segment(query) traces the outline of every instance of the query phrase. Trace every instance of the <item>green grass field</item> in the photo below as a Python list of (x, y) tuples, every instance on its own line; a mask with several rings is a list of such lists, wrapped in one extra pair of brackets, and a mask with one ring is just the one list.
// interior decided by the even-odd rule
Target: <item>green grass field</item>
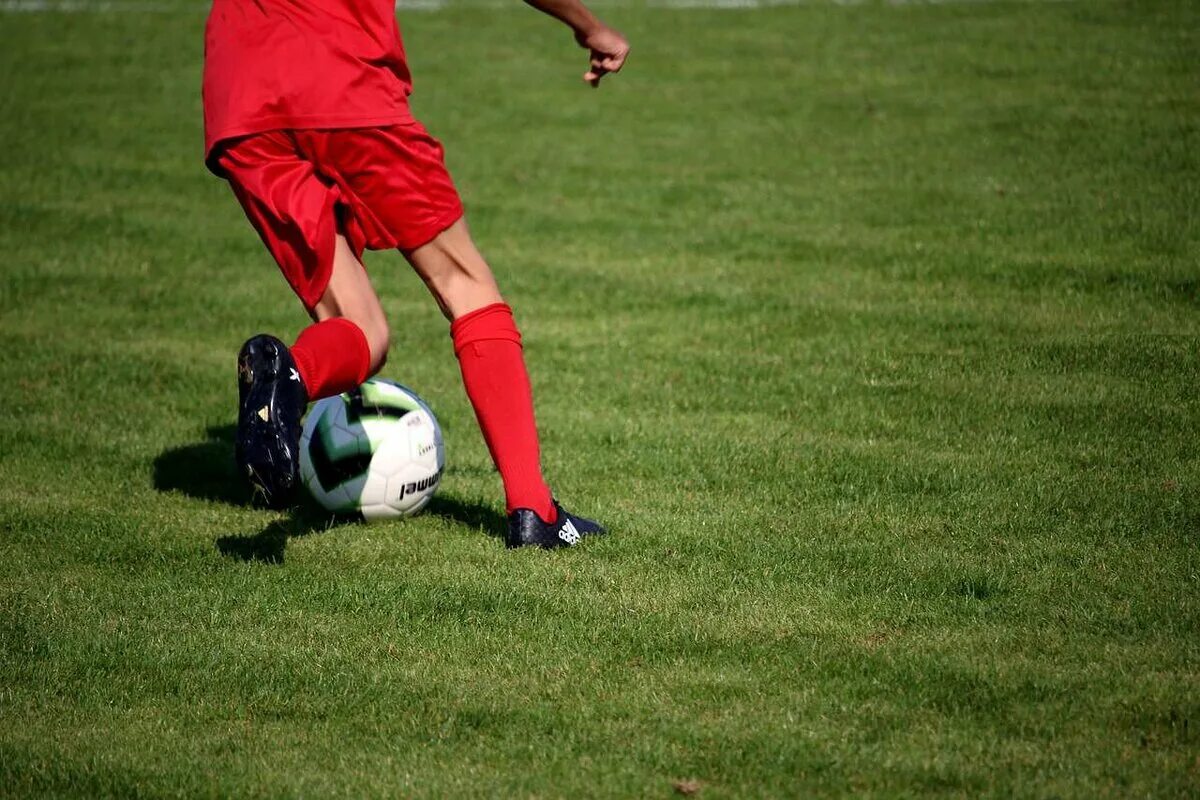
[(387, 375), (417, 388), (440, 414), (449, 467), (433, 511), (407, 522), (369, 526), (249, 509), (231, 473), (235, 351), (262, 328), (293, 337), (305, 319), (228, 190), (201, 165), (200, 73), (204, 11), (199, 5), (0, 11), (0, 796), (672, 797), (678, 783), (706, 798), (844, 796), (1198, 796), (1200, 787), (1200, 13), (1196, 2), (1057, 2), (827, 5), (731, 10), (613, 6), (603, 13), (635, 43), (628, 70), (595, 93), (578, 82), (585, 63), (564, 30), (530, 10), (456, 6), (400, 15), (417, 82), (413, 108), (444, 143), (476, 234), (518, 313), (536, 393), (547, 473), (563, 501), (610, 524), (615, 534), (567, 552), (507, 552), (495, 534), (503, 513), (499, 484), (462, 391), (444, 320), (396, 253), (368, 258), (395, 330)]

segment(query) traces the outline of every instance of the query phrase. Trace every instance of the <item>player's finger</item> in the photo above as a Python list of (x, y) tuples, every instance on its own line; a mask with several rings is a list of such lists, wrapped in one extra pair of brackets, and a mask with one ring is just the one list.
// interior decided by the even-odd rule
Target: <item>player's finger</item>
[(607, 72), (619, 72), (622, 67), (625, 60), (623, 56), (607, 57), (599, 64)]
[(604, 69), (596, 68), (598, 69), (589, 70), (583, 77), (584, 80), (594, 87), (598, 87), (600, 80), (606, 73)]

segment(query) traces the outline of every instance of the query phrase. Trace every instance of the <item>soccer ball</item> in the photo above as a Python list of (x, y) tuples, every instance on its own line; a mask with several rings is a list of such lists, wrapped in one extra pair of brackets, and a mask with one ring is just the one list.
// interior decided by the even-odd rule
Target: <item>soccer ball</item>
[(416, 514), (428, 504), (439, 484), (444, 466), (444, 446), (441, 430), (430, 408), (411, 389), (387, 380), (372, 378), (350, 392), (320, 400), (312, 408), (304, 424), (300, 445), (300, 477), (314, 498), (327, 510), (342, 514), (360, 513), (367, 520), (395, 518)]

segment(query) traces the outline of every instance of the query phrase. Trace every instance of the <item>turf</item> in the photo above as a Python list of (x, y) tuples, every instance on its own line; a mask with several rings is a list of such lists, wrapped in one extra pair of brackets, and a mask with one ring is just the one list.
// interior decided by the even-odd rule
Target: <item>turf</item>
[(445, 426), (449, 468), (432, 512), (402, 524), (334, 524), (308, 508), (284, 515), (249, 509), (230, 472), (235, 350), (260, 328), (292, 336), (305, 320), (226, 188), (201, 165), (199, 84), (204, 10), (196, 5), (108, 6), (109, 11), (0, 12), (0, 795), (11, 796), (704, 796), (1195, 796), (1200, 789), (1200, 404), (1200, 7), (1193, 2), (808, 5), (732, 11), (615, 6), (605, 12), (636, 44), (627, 71), (596, 93), (577, 82), (584, 65), (566, 34), (531, 11), (461, 6), (400, 14), (417, 82), (413, 108), (444, 142), (473, 227), (524, 327), (549, 476), (560, 498), (616, 531), (567, 553), (506, 552), (499, 539), (500, 487), (463, 396), (444, 321), (395, 253), (368, 259), (394, 327), (388, 375), (420, 389)]

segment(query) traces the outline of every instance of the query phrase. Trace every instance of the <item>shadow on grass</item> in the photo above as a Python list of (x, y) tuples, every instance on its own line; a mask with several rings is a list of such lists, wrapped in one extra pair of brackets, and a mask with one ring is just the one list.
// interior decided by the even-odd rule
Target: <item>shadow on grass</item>
[(481, 531), (490, 537), (504, 539), (507, 527), (506, 518), (492, 507), (479, 501), (465, 501), (451, 495), (436, 494), (422, 513), (434, 516)]
[[(237, 506), (250, 506), (250, 494), (234, 470), (234, 425), (210, 426), (206, 431), (207, 441), (167, 449), (154, 460), (153, 485), (161, 492), (178, 492), (194, 498)], [(283, 564), (288, 539), (317, 533), (345, 523), (363, 523), (359, 518), (332, 515), (317, 505), (302, 491), (300, 502), (289, 511), (287, 518), (274, 520), (258, 533), (250, 535), (234, 534), (218, 537), (216, 547), (223, 555), (249, 562)], [(464, 501), (452, 496), (440, 494), (433, 498), (424, 513), (500, 538), (504, 536), (506, 521), (494, 508), (477, 501)]]
[(355, 520), (335, 518), (323, 511), (311, 509), (304, 505), (289, 510), (287, 518), (273, 521), (255, 535), (232, 534), (219, 537), (216, 541), (216, 547), (223, 555), (243, 561), (279, 565), (284, 563), (288, 539), (309, 535)]
[(234, 467), (234, 439), (236, 429), (234, 425), (209, 426), (206, 432), (207, 439), (203, 442), (167, 449), (155, 459), (153, 467), (153, 482), (156, 489), (163, 492), (178, 491), (191, 497), (238, 506), (249, 505), (250, 494), (242, 481), (238, 480)]

